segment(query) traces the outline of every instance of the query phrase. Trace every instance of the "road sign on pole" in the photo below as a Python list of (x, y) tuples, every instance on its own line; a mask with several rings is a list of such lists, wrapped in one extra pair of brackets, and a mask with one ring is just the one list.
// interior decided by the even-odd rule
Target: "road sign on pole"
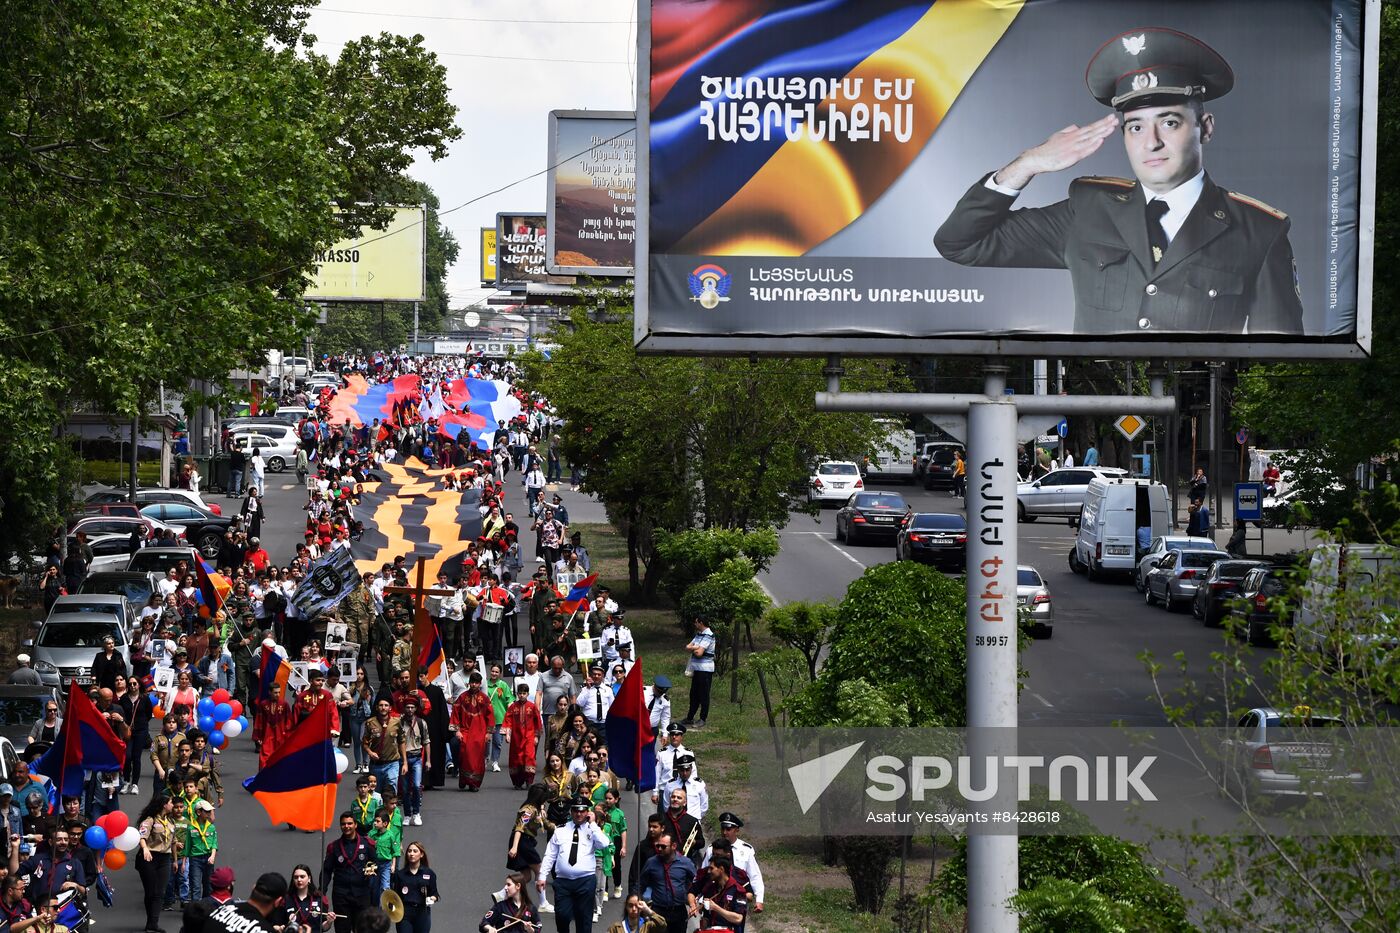
[(1236, 438), (1237, 444), (1242, 446), (1248, 443), (1249, 439), (1249, 433), (1247, 428), (1241, 428), (1237, 431)]
[(1115, 428), (1129, 441), (1134, 440), (1147, 426), (1147, 420), (1138, 416), (1129, 414), (1118, 418), (1114, 423)]
[(1057, 433), (1060, 438), (1067, 438), (1068, 432), (1068, 424), (1067, 419), (1061, 419), (1056, 428)]
[(1262, 482), (1239, 482), (1234, 485), (1234, 518), (1246, 521), (1261, 521), (1263, 517), (1263, 507), (1264, 491)]

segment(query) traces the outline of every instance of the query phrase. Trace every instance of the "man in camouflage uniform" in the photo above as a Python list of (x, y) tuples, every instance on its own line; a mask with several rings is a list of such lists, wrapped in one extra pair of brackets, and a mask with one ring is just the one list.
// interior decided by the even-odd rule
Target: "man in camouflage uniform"
[(370, 590), (373, 574), (365, 573), (360, 582), (337, 608), (347, 627), (346, 639), (361, 646), (361, 656), (363, 657), (368, 647), (369, 637), (376, 613), (374, 598)]
[(238, 582), (233, 593), (225, 602), (223, 608), (227, 618), (221, 636), (227, 645), (234, 664), (235, 676), (234, 696), (246, 707), (249, 702), (249, 687), (251, 680), (252, 648), (252, 634), (255, 630), (252, 603), (248, 596), (246, 583)]
[(395, 677), (404, 672), (412, 673), (416, 671), (412, 637), (412, 628), (405, 623), (401, 622), (395, 626), (397, 637), (393, 645), (391, 664), (392, 672)]

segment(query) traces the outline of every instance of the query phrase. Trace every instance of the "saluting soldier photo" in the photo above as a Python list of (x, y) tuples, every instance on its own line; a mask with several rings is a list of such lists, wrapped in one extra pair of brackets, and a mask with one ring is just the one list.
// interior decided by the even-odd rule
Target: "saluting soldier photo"
[[(1203, 150), (1217, 132), (1216, 116), (1205, 105), (1230, 92), (1236, 79), (1227, 61), (1200, 39), (1165, 27), (1141, 27), (1111, 38), (1090, 60), (1085, 79), (1092, 96), (1115, 112), (1091, 123), (1066, 127), (973, 184), (938, 230), (933, 242), (943, 257), (960, 265), (1068, 269), (1075, 290), (1075, 334), (1300, 334), (1303, 330), (1302, 303), (1286, 213), (1218, 183), (1205, 171)], [(1133, 178), (1079, 177), (1070, 184), (1068, 198), (1045, 207), (1013, 209), (1013, 204), (1037, 175), (1070, 169), (1095, 153), (1114, 132), (1120, 132)]]

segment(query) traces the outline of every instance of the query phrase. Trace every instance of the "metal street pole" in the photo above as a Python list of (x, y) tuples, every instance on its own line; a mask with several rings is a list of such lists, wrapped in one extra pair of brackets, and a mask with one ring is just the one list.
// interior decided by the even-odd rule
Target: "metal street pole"
[(419, 303), (415, 301), (413, 304), (413, 335), (414, 353), (422, 353), (419, 344)]
[(138, 486), (138, 448), (139, 414), (133, 416), (131, 424), (130, 439), (129, 488), (129, 500), (135, 503)]
[(1209, 431), (1209, 478), (1212, 495), (1212, 525), (1218, 524), (1220, 520), (1220, 472), (1222, 468), (1220, 452), (1220, 416), (1218, 411), (1220, 388), (1220, 363), (1208, 363), (1210, 372)]

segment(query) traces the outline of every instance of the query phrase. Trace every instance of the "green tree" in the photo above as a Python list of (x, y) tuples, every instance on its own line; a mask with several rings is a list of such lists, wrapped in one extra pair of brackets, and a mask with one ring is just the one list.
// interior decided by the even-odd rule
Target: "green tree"
[(780, 549), (777, 534), (770, 528), (761, 528), (753, 531), (725, 528), (707, 528), (673, 532), (661, 530), (655, 534), (655, 551), (666, 563), (667, 571), (661, 585), (664, 592), (678, 604), (688, 589), (718, 571), (727, 561), (741, 557), (747, 560), (756, 573), (765, 571)]
[(839, 616), (837, 607), (827, 603), (812, 603), (797, 601), (771, 609), (765, 619), (769, 631), (784, 644), (801, 653), (806, 663), (810, 681), (816, 681), (821, 655), (829, 644)]
[(60, 428), (67, 413), (82, 403), (124, 419), (139, 414), (161, 386), (182, 387), (197, 379), (220, 384), (232, 368), (257, 368), (267, 348), (293, 345), (312, 319), (301, 298), (315, 251), (388, 217), (377, 205), (361, 203), (402, 173), (417, 150), (439, 159), (457, 131), (442, 68), (418, 37), (370, 36), (349, 44), (334, 61), (312, 53), (304, 30), (309, 2), (266, 0), (207, 3), (198, 0), (61, 0), (51, 3), (9, 5), (0, 41), (0, 238), (0, 419), (26, 428), (26, 442), (0, 447), (0, 550), (30, 546), (55, 526), (64, 496)]

